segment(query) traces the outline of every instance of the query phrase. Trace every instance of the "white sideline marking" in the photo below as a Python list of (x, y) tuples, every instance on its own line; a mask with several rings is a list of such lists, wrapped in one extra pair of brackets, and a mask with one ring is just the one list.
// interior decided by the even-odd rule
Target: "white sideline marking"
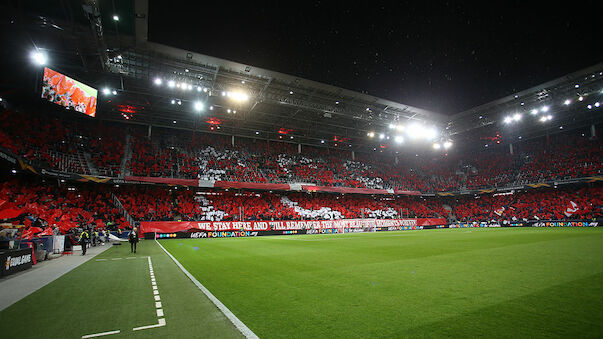
[(113, 258), (110, 260), (120, 260), (123, 258)]
[(156, 308), (162, 308), (162, 303), (160, 302), (156, 302), (155, 305)]
[(157, 295), (159, 294), (158, 290), (154, 290), (153, 292), (156, 296)]
[(157, 301), (161, 300), (159, 295), (155, 295), (154, 297), (155, 301)]
[(107, 261), (107, 259), (96, 259), (96, 261)]
[(134, 328), (133, 327), (133, 331), (135, 331), (147, 329), (159, 327), (165, 326), (166, 324), (166, 322), (164, 318), (160, 318), (159, 320), (158, 318), (158, 324), (145, 326)]
[(113, 330), (115, 331), (111, 331), (99, 333), (87, 335), (85, 335), (81, 337), (82, 339), (103, 336), (114, 334), (116, 334), (120, 333), (120, 330)]
[(259, 339), (259, 337), (252, 331), (239, 319), (221, 302), (205, 287), (193, 276), (182, 266), (174, 256), (170, 253), (155, 239), (156, 242), (161, 248), (176, 264), (183, 272), (220, 310), (235, 326), (246, 338), (250, 338)]
[(156, 286), (152, 286), (153, 290), (157, 290), (157, 286), (155, 285)]
[(127, 257), (124, 259), (135, 259), (138, 257)]
[(157, 316), (160, 317), (164, 316), (163, 309), (156, 309)]

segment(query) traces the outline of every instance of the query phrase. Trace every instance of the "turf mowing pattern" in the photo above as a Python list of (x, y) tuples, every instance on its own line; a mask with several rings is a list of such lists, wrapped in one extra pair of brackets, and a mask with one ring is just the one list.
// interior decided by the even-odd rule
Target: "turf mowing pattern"
[[(80, 338), (85, 335), (117, 330), (121, 333), (99, 338), (242, 338), (240, 334), (230, 322), (182, 272), (154, 241), (146, 240), (139, 243), (137, 254), (131, 254), (129, 244), (111, 248), (6, 309), (0, 312), (0, 337), (5, 338)], [(149, 265), (147, 256), (151, 256), (153, 268), (167, 325), (163, 327), (134, 331), (135, 327), (158, 324), (158, 317), (149, 272)], [(125, 259), (135, 255), (136, 259)]]
[[(596, 228), (506, 228), (501, 229), (454, 229), (331, 235), (309, 235), (215, 239), (167, 239), (160, 242), (192, 274), (260, 338), (392, 337), (603, 337), (603, 230)], [(162, 270), (156, 269), (161, 290)], [(165, 306), (169, 326), (171, 310)], [(177, 291), (170, 291), (176, 299)]]

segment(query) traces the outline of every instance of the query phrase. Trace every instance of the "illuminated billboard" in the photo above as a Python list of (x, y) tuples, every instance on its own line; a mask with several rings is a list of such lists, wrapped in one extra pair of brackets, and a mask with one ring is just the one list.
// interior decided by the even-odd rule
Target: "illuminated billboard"
[(67, 76), (48, 68), (44, 68), (43, 84), (42, 88), (41, 97), (49, 101), (62, 106), (68, 109), (83, 113), (91, 117), (95, 117), (97, 100), (97, 90)]

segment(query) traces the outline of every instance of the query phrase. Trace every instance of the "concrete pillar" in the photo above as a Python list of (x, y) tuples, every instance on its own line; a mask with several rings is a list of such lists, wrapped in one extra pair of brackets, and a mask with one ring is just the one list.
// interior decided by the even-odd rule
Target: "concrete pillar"
[(351, 153), (352, 160), (355, 160), (355, 153), (353, 150)]
[(302, 150), (302, 148), (301, 144), (298, 144), (298, 154), (301, 154)]
[(148, 127), (147, 139), (148, 137), (150, 140), (152, 132), (152, 127), (150, 124)]
[(593, 140), (596, 136), (596, 131), (595, 126), (593, 123), (590, 128), (591, 134), (591, 138), (593, 138)]
[(511, 142), (509, 145), (509, 151), (512, 156), (514, 153), (513, 145)]
[(231, 143), (233, 147), (235, 144), (235, 139), (234, 135), (232, 135), (231, 139)]

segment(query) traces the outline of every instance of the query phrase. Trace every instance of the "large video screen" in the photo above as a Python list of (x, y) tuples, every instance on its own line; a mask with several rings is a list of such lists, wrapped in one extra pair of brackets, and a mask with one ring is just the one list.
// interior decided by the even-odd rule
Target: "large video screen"
[(83, 113), (91, 117), (95, 117), (97, 100), (97, 90), (91, 87), (69, 77), (46, 67), (44, 68), (43, 83), (41, 97), (49, 101), (62, 106), (68, 109)]

